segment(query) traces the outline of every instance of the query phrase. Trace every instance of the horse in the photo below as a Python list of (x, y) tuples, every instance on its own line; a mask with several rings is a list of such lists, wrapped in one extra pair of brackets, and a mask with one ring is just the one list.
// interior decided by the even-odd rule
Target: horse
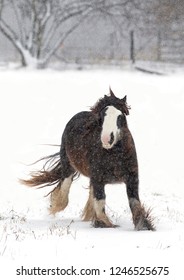
[(90, 181), (89, 192), (89, 196), (83, 211), (82, 217), (84, 221), (91, 221), (94, 227), (116, 227), (108, 217), (105, 210), (105, 198), (106, 200), (105, 187), (106, 184), (124, 183), (126, 186), (126, 190), (135, 230), (154, 230), (153, 220), (150, 215), (150, 209), (146, 210), (139, 197), (139, 184), (138, 163), (136, 150), (133, 138), (128, 126), (126, 118), (129, 113), (130, 107), (127, 105), (126, 96), (121, 99), (116, 97), (111, 88), (109, 94), (100, 99), (87, 111), (80, 112), (73, 116), (66, 125), (62, 137), (61, 142), (60, 151), (52, 155), (44, 157), (40, 159), (46, 161), (42, 169), (31, 173), (29, 179), (22, 179), (21, 183), (31, 187), (36, 187), (40, 188), (48, 186), (55, 186), (53, 190), (49, 193), (50, 197), (50, 213), (54, 214), (65, 209), (68, 204), (69, 191), (72, 183), (76, 177), (81, 174), (88, 177)]

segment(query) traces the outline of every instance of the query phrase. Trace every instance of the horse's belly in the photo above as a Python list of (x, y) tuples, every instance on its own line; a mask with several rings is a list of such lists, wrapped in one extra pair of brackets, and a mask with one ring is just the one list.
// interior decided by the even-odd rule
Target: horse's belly
[(90, 177), (89, 165), (84, 151), (80, 151), (80, 149), (76, 151), (70, 149), (67, 154), (71, 165), (74, 169), (85, 176)]

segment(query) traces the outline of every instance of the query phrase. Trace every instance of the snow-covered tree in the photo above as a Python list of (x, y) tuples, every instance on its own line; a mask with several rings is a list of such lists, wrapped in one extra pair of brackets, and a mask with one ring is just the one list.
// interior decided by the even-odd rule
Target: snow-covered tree
[(123, 19), (133, 21), (131, 16), (140, 6), (141, 0), (71, 0), (0, 0), (0, 31), (9, 39), (20, 55), (23, 66), (33, 66), (37, 68), (45, 67), (54, 53), (61, 47), (66, 39), (87, 17), (91, 16), (96, 17), (97, 21), (102, 15), (112, 19), (113, 24), (121, 30), (123, 30), (122, 23)]
[(44, 67), (57, 49), (62, 45), (64, 41), (74, 29), (76, 29), (79, 25), (88, 15), (92, 8), (88, 4), (89, 1), (57, 0), (4, 0), (0, 0), (0, 31), (10, 40), (21, 56), (22, 64), (24, 66)]

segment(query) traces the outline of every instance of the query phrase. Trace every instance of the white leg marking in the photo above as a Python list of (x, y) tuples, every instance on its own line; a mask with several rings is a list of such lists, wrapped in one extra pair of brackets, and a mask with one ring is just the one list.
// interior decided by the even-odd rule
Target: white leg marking
[(70, 187), (72, 183), (72, 179), (73, 175), (72, 175), (69, 177), (64, 179), (63, 183), (61, 185), (61, 192), (63, 196), (63, 197), (67, 197), (70, 189)]
[(105, 205), (105, 201), (104, 199), (98, 200), (94, 199), (94, 207), (97, 217), (99, 217), (99, 218), (104, 215)]
[(61, 186), (56, 187), (51, 194), (50, 201), (51, 201), (51, 205), (50, 212), (51, 214), (55, 214), (55, 213), (65, 209), (68, 204), (68, 198), (70, 187), (72, 183), (72, 179), (73, 175), (72, 175), (67, 178), (63, 179), (65, 180), (59, 185)]
[(91, 185), (90, 187), (88, 200), (84, 208), (82, 216), (84, 221), (87, 221), (94, 220), (95, 216), (95, 213), (93, 199), (93, 188)]
[(130, 207), (133, 208), (137, 206), (140, 206), (140, 202), (135, 198), (130, 198), (129, 201)]
[(107, 227), (112, 227), (114, 226), (109, 219), (105, 213), (105, 200), (103, 199), (100, 200), (94, 199), (94, 207), (96, 214), (96, 216), (97, 220), (102, 221), (106, 226)]

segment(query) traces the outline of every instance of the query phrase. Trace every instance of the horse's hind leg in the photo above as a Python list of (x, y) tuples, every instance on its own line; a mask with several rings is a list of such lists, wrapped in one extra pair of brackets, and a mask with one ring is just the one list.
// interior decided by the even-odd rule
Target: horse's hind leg
[(129, 201), (130, 208), (132, 213), (133, 222), (135, 227), (135, 230), (143, 230), (145, 229), (150, 230), (154, 230), (153, 222), (151, 217), (150, 216), (150, 210), (146, 211), (143, 205), (141, 205), (138, 192), (138, 178), (137, 174), (131, 174), (128, 179), (127, 182), (126, 186), (127, 188), (127, 193)]
[(58, 184), (51, 193), (50, 196), (50, 209), (49, 209), (51, 214), (54, 214), (65, 209), (68, 204), (68, 198), (71, 185), (75, 174), (75, 170), (71, 166), (68, 159), (66, 152), (63, 146), (62, 145), (60, 153), (61, 165), (61, 178), (59, 183)]
[(73, 179), (73, 174), (71, 175), (60, 182), (59, 183), (57, 187), (51, 192), (50, 197), (50, 208), (49, 210), (51, 214), (54, 214), (65, 209), (68, 204), (68, 200), (69, 192)]

